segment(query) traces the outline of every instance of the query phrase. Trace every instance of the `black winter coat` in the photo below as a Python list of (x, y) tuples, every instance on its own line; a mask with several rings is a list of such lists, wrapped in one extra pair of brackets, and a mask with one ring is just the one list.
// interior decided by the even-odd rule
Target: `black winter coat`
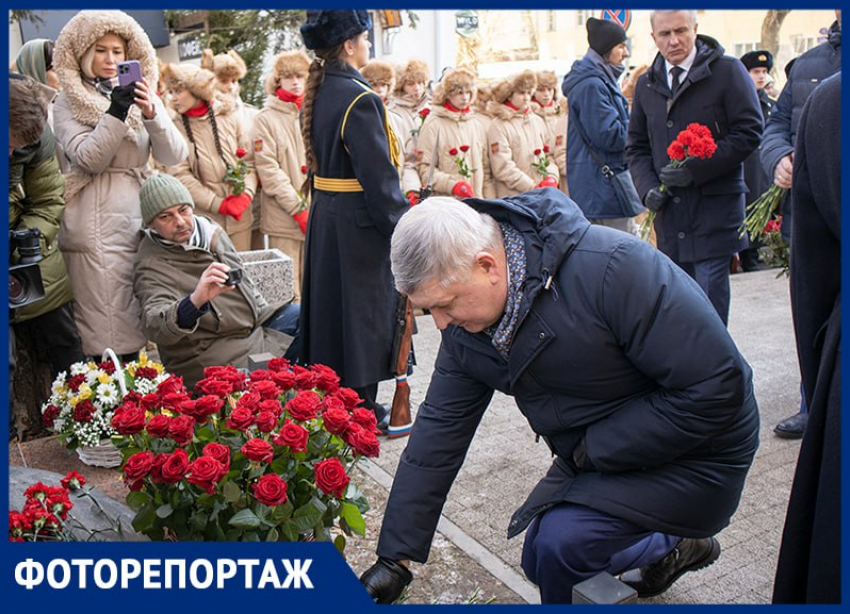
[[(525, 237), (528, 276), (508, 362), (501, 358), (485, 333), (472, 334), (451, 324), (445, 329), (429, 389), (399, 464), (384, 518), (378, 548), (379, 556), (424, 562), (446, 497), (495, 389), (512, 396), (533, 430), (545, 438), (557, 458), (509, 524), (509, 538), (523, 531), (534, 516), (563, 501), (581, 504), (634, 522), (650, 530), (695, 537), (711, 536), (727, 525), (737, 506), (758, 442), (758, 412), (752, 389), (752, 372), (702, 291), (682, 270), (652, 246), (625, 233), (589, 224), (575, 203), (557, 190), (544, 188), (498, 200), (467, 199), (468, 204), (516, 227)], [(570, 461), (574, 448), (584, 435), (593, 470), (580, 470)]]
[(657, 173), (670, 162), (667, 147), (689, 123), (698, 123), (710, 128), (718, 148), (710, 159), (693, 159), (685, 164), (694, 177), (694, 184), (685, 188), (670, 188), (672, 197), (656, 216), (655, 225), (658, 247), (676, 262), (686, 263), (733, 254), (744, 246), (737, 231), (744, 219), (744, 196), (747, 192), (742, 163), (759, 145), (762, 133), (762, 118), (756, 93), (749, 75), (738, 59), (723, 55), (724, 49), (713, 38), (697, 35), (695, 61), (674, 98), (667, 84), (664, 58), (658, 53), (649, 70), (640, 77), (636, 85), (626, 148), (626, 159), (641, 198), (652, 188), (661, 185)]
[[(345, 386), (362, 387), (393, 377), (391, 353), (394, 329), (396, 297), (389, 261), (390, 238), (396, 223), (409, 206), (400, 189), (398, 170), (390, 159), (385, 107), (381, 99), (354, 69), (328, 65), (313, 106), (312, 135), (318, 170), (314, 182), (305, 248), (305, 267), (302, 291), (302, 360), (307, 364), (324, 364), (336, 370)], [(316, 184), (322, 179), (349, 180), (347, 184), (333, 181), (323, 189)], [(349, 191), (352, 179), (360, 183), (361, 189)]]
[[(816, 87), (825, 79), (841, 70), (841, 26), (837, 21), (832, 24), (827, 41), (795, 58), (786, 68), (788, 79), (766, 125), (761, 151), (761, 159), (763, 167), (772, 181), (776, 167), (780, 160), (794, 151), (803, 106)], [(783, 218), (782, 236), (786, 241), (790, 241), (793, 212), (789, 199), (786, 198), (782, 208)]]
[(841, 474), (841, 237), (841, 77), (839, 73), (826, 81), (813, 93), (802, 112), (794, 163), (792, 195), (794, 214), (790, 271), (792, 307), (804, 392), (810, 415), (803, 441), (791, 493), (777, 568), (773, 599), (775, 603), (841, 603)]

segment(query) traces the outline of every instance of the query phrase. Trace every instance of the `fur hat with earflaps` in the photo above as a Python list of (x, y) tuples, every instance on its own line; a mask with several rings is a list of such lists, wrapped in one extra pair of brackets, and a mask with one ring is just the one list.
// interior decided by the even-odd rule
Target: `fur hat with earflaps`
[(393, 67), (390, 63), (378, 60), (373, 60), (360, 70), (361, 74), (372, 87), (387, 85), (392, 92), (395, 82), (395, 71)]
[(279, 53), (276, 57), (272, 71), (267, 76), (265, 82), (265, 90), (267, 94), (273, 95), (279, 86), (280, 79), (285, 77), (296, 76), (307, 78), (311, 61), (304, 51), (297, 50)]
[(163, 70), (163, 80), (168, 90), (178, 86), (189, 91), (194, 97), (209, 103), (214, 97), (216, 91), (215, 84), (215, 75), (210, 71), (193, 64), (185, 63), (178, 64), (168, 63)]
[(432, 100), (432, 105), (442, 105), (453, 95), (463, 91), (467, 91), (471, 92), (470, 104), (474, 102), (477, 90), (476, 83), (476, 78), (473, 73), (465, 69), (455, 69), (446, 74), (436, 87)]
[(549, 88), (554, 90), (555, 94), (555, 99), (556, 101), (559, 97), (560, 90), (556, 73), (553, 71), (539, 71), (536, 73), (537, 81), (537, 88)]
[(228, 52), (214, 55), (212, 49), (204, 49), (201, 61), (201, 67), (212, 72), (217, 79), (229, 79), (238, 81), (244, 78), (247, 73), (247, 67), (244, 61), (238, 53), (231, 48)]
[(507, 78), (493, 85), (491, 89), (492, 99), (499, 104), (505, 103), (511, 96), (515, 92), (519, 91), (534, 90), (537, 85), (537, 78), (535, 72), (526, 69), (525, 71)]
[(431, 79), (428, 65), (423, 61), (415, 59), (410, 59), (406, 65), (397, 70), (396, 75), (396, 84), (394, 93), (398, 95), (403, 94), (403, 88), (406, 83), (428, 83)]

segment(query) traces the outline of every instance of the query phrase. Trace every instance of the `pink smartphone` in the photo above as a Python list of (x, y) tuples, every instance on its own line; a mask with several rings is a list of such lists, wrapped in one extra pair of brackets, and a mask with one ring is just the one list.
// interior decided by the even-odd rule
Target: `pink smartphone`
[(118, 63), (118, 77), (120, 86), (124, 86), (142, 80), (140, 64), (137, 60), (130, 60), (128, 61), (123, 61)]

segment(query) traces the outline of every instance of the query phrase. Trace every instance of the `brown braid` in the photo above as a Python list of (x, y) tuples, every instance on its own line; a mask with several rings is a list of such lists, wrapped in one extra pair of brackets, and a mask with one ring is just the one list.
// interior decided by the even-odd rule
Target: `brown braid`
[(216, 120), (211, 102), (208, 105), (208, 116), (210, 120), (216, 149), (220, 157), (226, 168), (230, 167), (225, 158), (222, 149)]
[(302, 193), (305, 198), (310, 196), (312, 185), (312, 176), (318, 172), (318, 163), (313, 150), (312, 123), (313, 106), (318, 89), (325, 77), (325, 63), (330, 62), (339, 62), (339, 58), (344, 50), (344, 43), (330, 48), (315, 50), (316, 59), (311, 63), (302, 106), (301, 130), (305, 148), (306, 165), (308, 170), (308, 176), (301, 188)]

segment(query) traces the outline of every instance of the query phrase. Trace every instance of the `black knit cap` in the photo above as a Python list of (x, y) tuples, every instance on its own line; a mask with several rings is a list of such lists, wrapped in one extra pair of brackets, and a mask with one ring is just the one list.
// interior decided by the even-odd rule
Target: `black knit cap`
[(330, 11), (307, 11), (307, 21), (299, 28), (306, 48), (311, 50), (331, 48), (368, 30), (372, 27), (372, 20), (367, 10), (332, 10)]
[(617, 45), (626, 41), (627, 37), (625, 30), (615, 22), (610, 20), (604, 20), (591, 17), (586, 22), (589, 46), (600, 55), (603, 56)]
[(768, 71), (772, 70), (774, 61), (771, 53), (766, 50), (757, 50), (746, 53), (740, 59), (748, 71), (760, 67), (766, 68)]

